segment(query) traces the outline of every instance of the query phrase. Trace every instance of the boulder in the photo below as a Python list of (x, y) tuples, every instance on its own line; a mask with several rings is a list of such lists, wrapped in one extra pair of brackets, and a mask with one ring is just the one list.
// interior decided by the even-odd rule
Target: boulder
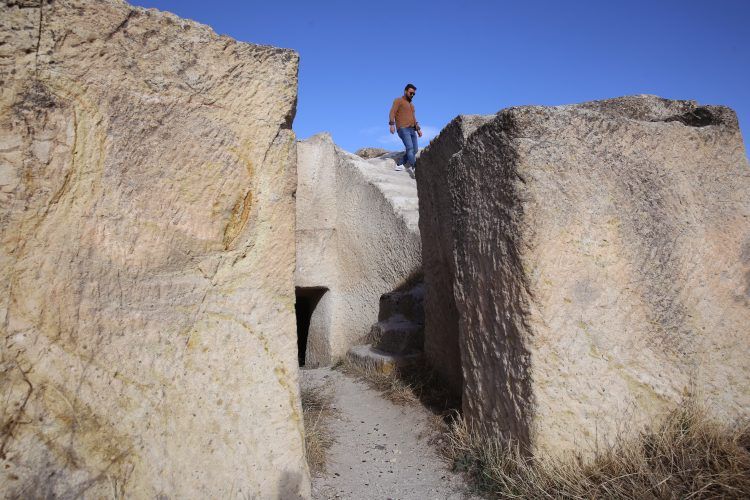
[(294, 294), (294, 241), (295, 139), (291, 127), (296, 105), (298, 56), (294, 51), (236, 42), (196, 23), (157, 11), (134, 8), (119, 0), (57, 0), (53, 2), (5, 2), (0, 5), (0, 89), (0, 302), (2, 421), (0, 488), (8, 498), (76, 497), (309, 497), (309, 478), (305, 460), (295, 343)]
[(364, 342), (373, 324), (378, 321), (379, 299), (385, 293), (395, 290), (418, 275), (421, 267), (421, 251), (418, 224), (418, 208), (416, 184), (405, 172), (394, 172), (392, 159), (365, 159), (337, 148), (329, 134), (322, 133), (298, 143), (297, 233), (297, 263), (295, 281), (299, 295), (319, 290), (321, 294), (311, 314), (306, 344), (305, 366), (328, 365), (344, 357), (350, 347)]
[[(750, 414), (750, 335), (750, 198), (750, 172), (735, 113), (728, 108), (645, 96), (634, 96), (560, 107), (526, 106), (506, 109), (467, 135), (443, 133), (430, 144), (417, 165), (423, 248), (440, 245), (433, 235), (449, 235), (453, 282), (432, 290), (434, 266), (425, 265), (428, 319), (430, 296), (452, 290), (458, 316), (458, 340), (462, 362), (464, 416), (487, 435), (518, 441), (530, 452), (543, 455), (586, 454), (654, 424), (688, 397), (709, 408), (718, 418), (730, 421)], [(450, 214), (450, 228), (426, 229), (430, 206)], [(428, 187), (437, 202), (422, 204)], [(448, 143), (458, 137), (465, 142), (459, 147)], [(461, 117), (449, 127), (461, 129)]]
[(383, 148), (369, 147), (364, 147), (366, 148), (361, 148), (355, 152), (356, 155), (361, 157), (365, 159), (370, 159), (380, 157), (391, 152)]

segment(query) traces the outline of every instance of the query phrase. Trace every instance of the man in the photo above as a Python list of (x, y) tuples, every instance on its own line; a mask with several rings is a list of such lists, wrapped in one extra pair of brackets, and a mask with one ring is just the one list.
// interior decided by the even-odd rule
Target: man
[(404, 161), (407, 173), (413, 178), (415, 177), (415, 164), (418, 147), (417, 137), (422, 137), (422, 132), (416, 119), (414, 106), (412, 100), (416, 93), (416, 87), (410, 83), (405, 87), (403, 96), (395, 99), (389, 114), (389, 125), (391, 134), (397, 131), (405, 147), (405, 154)]

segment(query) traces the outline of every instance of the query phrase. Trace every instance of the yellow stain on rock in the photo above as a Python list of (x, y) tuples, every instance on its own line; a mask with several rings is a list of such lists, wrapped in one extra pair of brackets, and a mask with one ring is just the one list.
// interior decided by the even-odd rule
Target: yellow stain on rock
[(249, 190), (242, 199), (239, 200), (233, 207), (229, 222), (225, 228), (223, 241), (225, 249), (229, 249), (236, 239), (246, 227), (250, 212), (252, 208), (253, 198), (252, 190)]
[(238, 200), (233, 207), (229, 221), (226, 226), (224, 232), (223, 244), (225, 249), (229, 249), (237, 238), (245, 228), (250, 217), (250, 213), (253, 207), (253, 196), (254, 186), (252, 185), (255, 173), (253, 163), (251, 159), (246, 152), (250, 147), (246, 145), (241, 148), (231, 148), (229, 151), (235, 155), (239, 163), (243, 164), (248, 177), (248, 190), (243, 197)]

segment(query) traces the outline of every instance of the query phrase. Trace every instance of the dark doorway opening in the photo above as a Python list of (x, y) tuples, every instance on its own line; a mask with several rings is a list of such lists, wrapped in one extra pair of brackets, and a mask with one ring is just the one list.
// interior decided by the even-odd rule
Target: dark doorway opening
[(328, 290), (321, 287), (296, 287), (295, 292), (296, 297), (295, 308), (297, 326), (298, 356), (299, 366), (305, 366), (306, 349), (311, 319), (320, 300)]

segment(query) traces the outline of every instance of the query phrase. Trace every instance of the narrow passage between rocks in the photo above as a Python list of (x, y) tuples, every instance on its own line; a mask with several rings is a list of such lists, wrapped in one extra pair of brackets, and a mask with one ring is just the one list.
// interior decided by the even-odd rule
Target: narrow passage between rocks
[(450, 471), (447, 464), (438, 456), (437, 451), (429, 442), (436, 432), (433, 426), (434, 416), (425, 408), (419, 405), (395, 405), (362, 382), (331, 368), (301, 369), (301, 384), (315, 387), (325, 385), (333, 392), (336, 413), (329, 423), (336, 441), (328, 452), (326, 471), (312, 481), (313, 499), (457, 499), (470, 498), (463, 479)]

